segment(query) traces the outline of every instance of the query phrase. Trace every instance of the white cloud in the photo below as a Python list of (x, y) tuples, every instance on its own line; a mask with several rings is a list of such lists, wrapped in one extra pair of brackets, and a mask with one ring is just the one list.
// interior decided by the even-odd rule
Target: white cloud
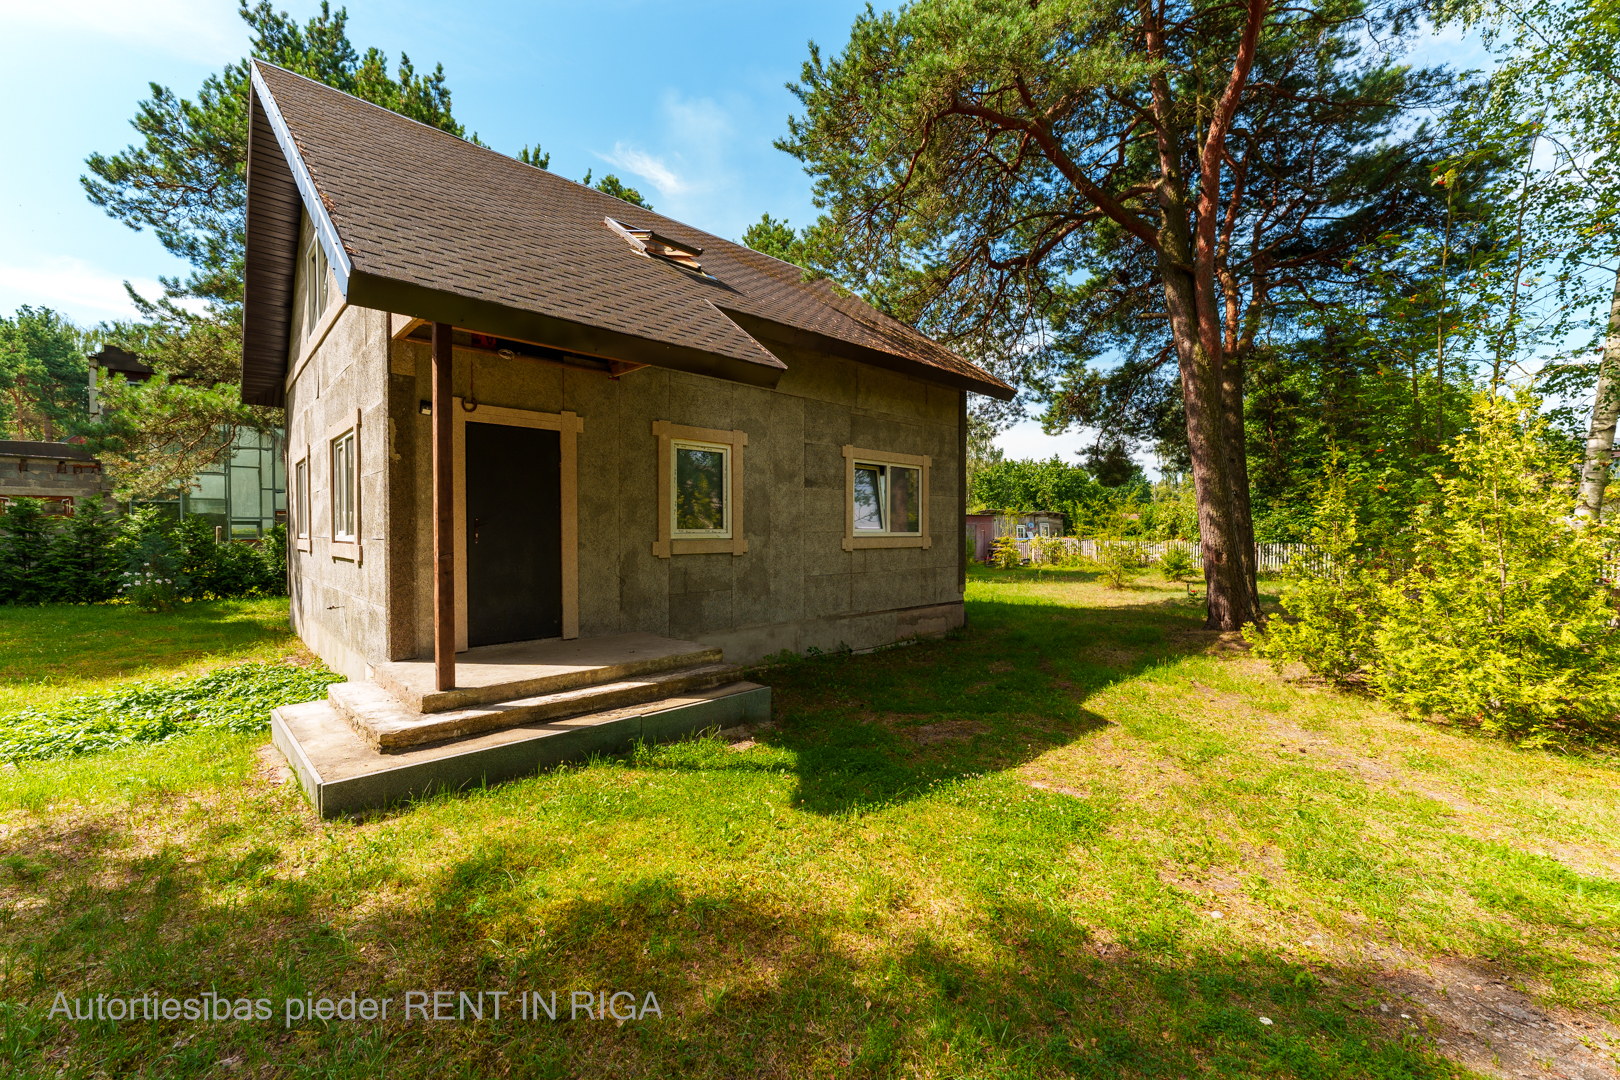
[(209, 64), (228, 61), (244, 52), (247, 32), (237, 16), (234, 5), (213, 0), (143, 0), (139, 3), (119, 0), (0, 0), (0, 21), (14, 37), (20, 29), (64, 36), (64, 44), (91, 34)]
[[(23, 304), (52, 308), (81, 323), (90, 324), (107, 319), (135, 317), (136, 312), (123, 287), (124, 278), (104, 271), (82, 260), (69, 257), (56, 257), (31, 265), (0, 265), (0, 312), (8, 314)], [(144, 297), (161, 296), (161, 286), (153, 279), (131, 279), (131, 283)]]
[(596, 153), (597, 157), (651, 183), (660, 194), (668, 197), (690, 191), (690, 185), (669, 168), (662, 158), (656, 157), (623, 142), (617, 142), (611, 154)]
[[(1048, 460), (1055, 455), (1069, 464), (1082, 464), (1082, 456), (1095, 442), (1097, 434), (1094, 429), (1071, 430), (1055, 436), (1047, 435), (1043, 430), (1039, 421), (1030, 419), (1019, 422), (997, 434), (993, 442), (1009, 460)], [(1158, 462), (1149, 451), (1140, 448), (1132, 457), (1152, 479), (1159, 476)]]

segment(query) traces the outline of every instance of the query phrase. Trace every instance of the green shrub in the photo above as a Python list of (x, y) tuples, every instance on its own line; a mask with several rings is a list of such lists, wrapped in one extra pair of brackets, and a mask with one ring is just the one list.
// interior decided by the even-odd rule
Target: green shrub
[(190, 593), (190, 581), (181, 571), (183, 552), (174, 540), (169, 525), (154, 508), (143, 508), (131, 516), (129, 527), (132, 540), (119, 586), (119, 595), (142, 610), (155, 612), (170, 610)]
[(1245, 632), (1257, 656), (1269, 660), (1278, 671), (1289, 661), (1300, 662), (1315, 675), (1341, 680), (1359, 675), (1376, 666), (1378, 651), (1374, 633), (1382, 613), (1383, 593), (1360, 548), (1354, 506), (1339, 455), (1332, 453), (1319, 489), (1309, 539), (1323, 554), (1320, 572), (1290, 571), (1290, 583), (1284, 587), (1281, 602), (1291, 621), (1274, 618), (1263, 633), (1250, 626)]
[(1375, 633), (1380, 657), (1373, 682), (1393, 704), (1418, 715), (1440, 714), (1540, 743), (1565, 723), (1608, 724), (1620, 713), (1620, 641), (1613, 627), (1616, 611), (1604, 581), (1605, 559), (1618, 538), (1614, 524), (1578, 528), (1570, 516), (1575, 497), (1572, 464), (1555, 448), (1533, 399), (1522, 393), (1515, 399), (1480, 397), (1473, 410), (1474, 434), (1453, 444), (1454, 477), (1440, 481), (1440, 500), (1420, 513), (1413, 566), (1383, 589), (1385, 614)]
[(1141, 575), (1144, 570), (1138, 543), (1116, 539), (1098, 539), (1096, 543), (1092, 564), (1103, 579), (1106, 586), (1115, 589), (1121, 589)]
[(996, 539), (992, 547), (990, 562), (992, 566), (1004, 569), (1012, 569), (1021, 565), (1021, 556), (1018, 550), (1015, 538), (1010, 535), (1005, 535)]
[(1181, 547), (1172, 546), (1167, 549), (1159, 560), (1159, 569), (1162, 576), (1167, 580), (1174, 583), (1187, 583), (1188, 593), (1191, 596), (1191, 586), (1190, 581), (1194, 576), (1194, 568), (1190, 555)]
[(101, 497), (97, 496), (80, 504), (58, 532), (50, 554), (54, 599), (60, 602), (75, 603), (95, 603), (110, 599), (117, 594), (120, 572), (124, 567), (127, 547), (118, 517), (108, 512)]
[(45, 514), (43, 501), (32, 498), (20, 498), (11, 502), (0, 519), (0, 601), (35, 604), (47, 602), (54, 598), (50, 553), (52, 541), (57, 530), (54, 522)]
[(1277, 666), (1296, 659), (1318, 674), (1341, 678), (1361, 674), (1395, 707), (1419, 716), (1440, 716), (1540, 745), (1568, 726), (1611, 729), (1620, 711), (1620, 640), (1614, 629), (1615, 607), (1604, 579), (1606, 559), (1620, 538), (1614, 524), (1577, 527), (1571, 516), (1574, 499), (1572, 464), (1549, 433), (1534, 399), (1522, 392), (1513, 399), (1481, 395), (1472, 406), (1471, 430), (1447, 447), (1452, 475), (1435, 477), (1440, 495), (1420, 512), (1411, 536), (1399, 539), (1411, 552), (1409, 562), (1385, 566), (1358, 545), (1355, 501), (1335, 461), (1321, 490), (1312, 538), (1328, 555), (1328, 570), (1301, 575), (1282, 600), (1293, 621), (1274, 620), (1264, 633), (1248, 632), (1257, 652)]

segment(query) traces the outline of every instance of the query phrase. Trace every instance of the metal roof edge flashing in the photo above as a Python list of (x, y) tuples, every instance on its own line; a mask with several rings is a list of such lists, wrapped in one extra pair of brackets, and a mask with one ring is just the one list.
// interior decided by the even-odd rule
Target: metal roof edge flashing
[(353, 270), (352, 262), (342, 244), (335, 226), (305, 165), (276, 102), (258, 69), (262, 61), (254, 60), (250, 64), (251, 86), (283, 153), (332, 270), (338, 281), (339, 290), (346, 299)]

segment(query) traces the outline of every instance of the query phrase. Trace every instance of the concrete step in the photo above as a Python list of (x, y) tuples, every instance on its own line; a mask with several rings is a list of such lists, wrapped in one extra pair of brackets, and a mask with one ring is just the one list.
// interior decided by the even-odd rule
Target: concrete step
[(737, 664), (703, 663), (672, 670), (660, 670), (643, 676), (440, 712), (421, 713), (398, 699), (388, 688), (373, 682), (334, 683), (327, 692), (330, 704), (374, 751), (389, 752), (521, 725), (551, 722), (606, 710), (638, 705), (735, 681), (742, 670)]
[(328, 700), (281, 707), (272, 712), (272, 740), (288, 761), (319, 816), (326, 817), (381, 808), (424, 796), (525, 776), (560, 763), (626, 750), (639, 741), (666, 742), (696, 731), (770, 719), (771, 688), (737, 680), (719, 686), (545, 724), (528, 724), (392, 753), (381, 753), (366, 742)]
[(373, 665), (371, 678), (415, 712), (436, 713), (608, 683), (703, 664), (720, 663), (723, 657), (721, 648), (644, 633), (631, 633), (605, 637), (519, 642), (470, 649), (456, 655), (455, 688), (437, 691), (432, 660), (395, 661)]

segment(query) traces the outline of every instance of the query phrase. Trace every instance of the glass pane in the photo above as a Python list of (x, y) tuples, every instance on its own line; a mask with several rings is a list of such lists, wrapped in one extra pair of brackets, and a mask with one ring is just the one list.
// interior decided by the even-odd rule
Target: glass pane
[(702, 449), (676, 446), (674, 450), (675, 464), (675, 530), (679, 532), (706, 531), (724, 532), (725, 528), (725, 452), (718, 449)]
[(898, 533), (920, 533), (920, 470), (890, 465), (888, 469), (890, 520), (890, 531)]
[(853, 503), (854, 507), (854, 529), (859, 530), (881, 531), (883, 527), (882, 502), (882, 468), (877, 466), (856, 466), (854, 473)]

